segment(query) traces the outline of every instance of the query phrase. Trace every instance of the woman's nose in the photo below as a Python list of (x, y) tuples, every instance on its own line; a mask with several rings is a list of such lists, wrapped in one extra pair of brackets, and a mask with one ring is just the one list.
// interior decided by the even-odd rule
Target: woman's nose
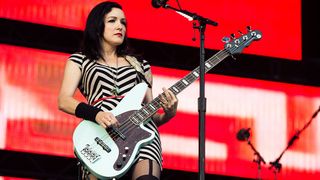
[(116, 29), (122, 30), (123, 27), (121, 22), (119, 21), (117, 21), (116, 25)]

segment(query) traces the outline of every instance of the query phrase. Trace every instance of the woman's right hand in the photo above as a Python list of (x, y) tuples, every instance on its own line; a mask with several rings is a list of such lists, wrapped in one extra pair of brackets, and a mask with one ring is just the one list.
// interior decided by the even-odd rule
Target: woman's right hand
[(98, 124), (105, 128), (112, 127), (114, 126), (117, 127), (119, 126), (119, 123), (115, 117), (111, 112), (107, 112), (102, 111), (98, 112), (96, 116), (96, 120)]

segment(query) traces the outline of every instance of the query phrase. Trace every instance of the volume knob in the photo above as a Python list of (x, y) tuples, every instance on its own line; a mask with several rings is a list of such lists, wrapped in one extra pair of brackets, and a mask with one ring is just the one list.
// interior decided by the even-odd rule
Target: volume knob
[(126, 146), (124, 149), (125, 149), (125, 153), (128, 153), (129, 149), (130, 148)]
[(127, 157), (126, 154), (123, 154), (122, 157), (123, 161), (125, 161)]
[(123, 167), (122, 166), (122, 165), (121, 161), (117, 161), (117, 165), (116, 163), (117, 168)]

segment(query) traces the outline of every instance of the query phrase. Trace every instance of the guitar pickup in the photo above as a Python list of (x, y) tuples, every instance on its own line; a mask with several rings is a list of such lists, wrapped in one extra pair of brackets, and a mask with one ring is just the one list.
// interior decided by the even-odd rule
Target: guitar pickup
[(120, 132), (118, 128), (114, 127), (112, 127), (112, 130), (123, 140), (127, 139), (126, 138), (126, 137), (121, 131)]
[(95, 140), (97, 144), (101, 146), (104, 150), (108, 152), (108, 153), (112, 151), (111, 150), (103, 141), (103, 140), (98, 137), (96, 137)]

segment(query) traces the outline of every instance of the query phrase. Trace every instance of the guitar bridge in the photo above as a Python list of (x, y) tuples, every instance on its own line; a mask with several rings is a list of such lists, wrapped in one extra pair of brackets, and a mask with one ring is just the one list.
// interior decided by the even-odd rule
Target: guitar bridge
[(86, 147), (85, 147), (80, 151), (82, 155), (83, 154), (86, 159), (87, 159), (92, 163), (93, 163), (102, 157), (100, 156), (102, 155), (100, 155), (93, 150), (92, 149), (89, 144), (86, 144)]

